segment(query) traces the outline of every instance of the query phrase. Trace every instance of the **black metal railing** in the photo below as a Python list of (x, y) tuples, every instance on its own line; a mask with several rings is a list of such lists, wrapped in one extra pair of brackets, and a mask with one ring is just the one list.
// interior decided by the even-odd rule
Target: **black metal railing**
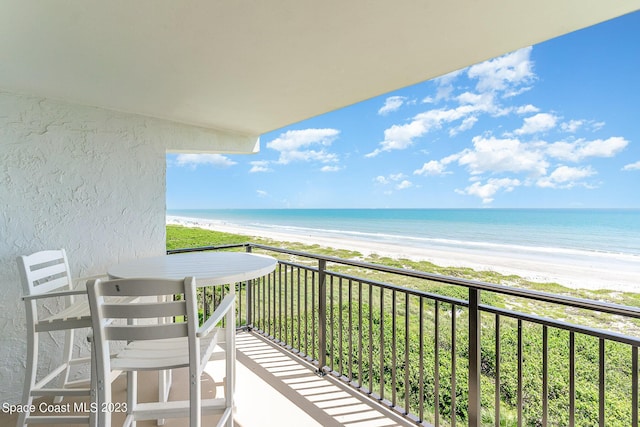
[[(486, 283), (254, 244), (224, 246), (270, 254), (279, 257), (278, 267), (272, 274), (238, 286), (242, 303), (238, 309), (238, 323), (269, 338), (316, 365), (319, 373), (333, 375), (418, 424), (442, 426), (563, 425), (638, 426), (638, 350), (640, 339), (626, 330), (639, 327), (640, 309), (626, 306)], [(604, 323), (618, 326), (621, 332), (594, 327)], [(175, 251), (214, 250), (219, 246)]]

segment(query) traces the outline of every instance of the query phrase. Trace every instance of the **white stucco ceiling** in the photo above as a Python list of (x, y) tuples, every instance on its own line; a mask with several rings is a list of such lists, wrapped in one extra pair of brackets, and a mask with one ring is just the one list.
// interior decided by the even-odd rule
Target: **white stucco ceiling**
[(369, 0), (66, 0), (0, 0), (0, 90), (39, 96), (144, 115), (250, 135), (256, 135), (399, 88), (420, 82), (486, 59), (640, 9), (640, 0), (397, 0), (391, 1)]

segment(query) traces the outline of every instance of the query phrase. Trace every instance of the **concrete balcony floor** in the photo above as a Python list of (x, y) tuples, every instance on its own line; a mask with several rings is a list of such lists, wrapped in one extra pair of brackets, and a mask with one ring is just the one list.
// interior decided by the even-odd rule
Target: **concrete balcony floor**
[[(237, 335), (237, 375), (235, 425), (240, 427), (287, 426), (303, 427), (322, 426), (381, 427), (392, 426), (416, 426), (370, 400), (335, 378), (317, 376), (314, 372), (314, 367), (253, 333), (242, 332)], [(139, 401), (150, 401), (157, 397), (157, 377), (155, 373), (144, 373), (139, 376)], [(216, 384), (214, 380), (220, 381), (223, 376), (216, 373), (222, 370), (222, 362), (213, 361), (208, 365), (207, 372), (212, 374), (203, 390), (203, 398), (222, 394), (221, 384)], [(187, 398), (188, 394), (186, 383), (187, 374), (185, 369), (174, 370), (174, 378), (170, 399), (179, 400)], [(121, 376), (113, 383), (113, 402), (126, 402), (125, 376)], [(0, 426), (15, 426), (17, 416), (0, 415)], [(186, 419), (166, 420), (165, 427), (182, 427), (188, 424)], [(120, 414), (113, 414), (113, 426), (121, 425), (124, 417)], [(203, 418), (203, 425), (215, 425), (216, 419), (212, 416)], [(151, 427), (156, 425), (155, 421), (137, 422), (137, 427)], [(60, 424), (47, 424), (53, 427), (67, 427)]]

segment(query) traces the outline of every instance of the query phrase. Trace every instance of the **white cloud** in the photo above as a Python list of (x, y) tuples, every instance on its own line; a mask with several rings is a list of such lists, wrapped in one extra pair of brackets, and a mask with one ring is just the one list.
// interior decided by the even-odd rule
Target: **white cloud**
[(269, 196), (269, 195), (266, 191), (262, 190), (257, 190), (256, 192), (259, 198), (265, 198)]
[(389, 181), (386, 177), (382, 176), (378, 176), (374, 178), (374, 182), (378, 183), (379, 184), (385, 185), (389, 183)]
[(496, 193), (500, 191), (510, 192), (515, 188), (521, 185), (521, 182), (517, 179), (502, 178), (498, 179), (494, 178), (488, 180), (487, 183), (483, 184), (479, 181), (477, 181), (463, 190), (456, 190), (457, 193), (465, 195), (477, 196), (482, 199), (482, 204), (488, 204), (492, 202)]
[(468, 71), (469, 78), (478, 78), (476, 89), (481, 92), (494, 91), (505, 91), (507, 96), (512, 96), (520, 92), (523, 89), (515, 90), (518, 86), (530, 83), (534, 80), (533, 65), (530, 56), (533, 47), (527, 47), (502, 56), (470, 67)]
[(548, 164), (544, 157), (544, 152), (538, 149), (536, 145), (522, 143), (516, 139), (498, 139), (494, 137), (485, 138), (481, 136), (473, 137), (473, 149), (465, 149), (457, 155), (459, 164), (467, 167), (472, 175), (487, 173), (498, 173), (502, 172), (525, 173), (536, 176), (545, 175)]
[(461, 130), (465, 130), (473, 126), (477, 119), (472, 115), (479, 112), (487, 112), (494, 106), (484, 103), (462, 105), (458, 107), (449, 109), (435, 109), (426, 111), (415, 116), (411, 122), (401, 125), (394, 125), (384, 131), (384, 140), (379, 144), (379, 148), (366, 155), (366, 157), (373, 157), (383, 152), (395, 150), (403, 150), (413, 145), (416, 139), (423, 136), (433, 129), (440, 129), (445, 124), (464, 119), (462, 123), (457, 129)]
[(237, 164), (237, 162), (233, 161), (227, 157), (220, 154), (179, 154), (176, 159), (177, 166), (186, 166), (194, 168), (200, 165), (210, 165), (218, 167), (228, 167)]
[[(529, 47), (435, 79), (436, 93), (424, 98), (422, 102), (428, 110), (387, 128), (382, 141), (367, 157), (372, 157), (387, 151), (408, 149), (434, 132), (436, 139), (460, 138), (460, 133), (478, 126), (478, 122), (487, 115), (497, 117), (509, 114), (522, 120), (520, 128), (501, 129), (503, 137), (495, 137), (488, 133), (474, 137), (470, 147), (444, 158), (431, 160), (412, 172), (414, 175), (439, 176), (452, 173), (448, 168), (450, 163), (456, 163), (470, 173), (468, 187), (456, 192), (481, 198), (484, 204), (492, 202), (497, 193), (512, 191), (519, 186), (534, 186), (558, 189), (580, 186), (594, 188), (590, 182), (597, 173), (591, 166), (581, 165), (565, 166), (593, 157), (613, 157), (626, 148), (629, 142), (621, 137), (588, 140), (575, 138), (582, 133), (598, 130), (605, 123), (579, 119), (565, 119), (553, 112), (544, 112), (533, 104), (517, 105), (504, 99), (530, 89), (536, 79), (531, 58), (532, 47)], [(395, 189), (412, 185), (406, 177), (397, 174), (376, 177), (376, 183)], [(389, 97), (380, 112), (393, 111), (407, 103), (406, 99)], [(552, 136), (561, 131), (571, 134), (569, 141), (549, 142), (539, 138), (547, 131)], [(624, 166), (623, 171), (640, 170), (640, 161)], [(466, 79), (457, 80), (464, 72), (472, 84)]]
[(621, 137), (611, 137), (605, 140), (600, 139), (588, 141), (581, 139), (571, 142), (566, 142), (562, 141), (549, 144), (546, 151), (549, 156), (562, 160), (575, 162), (579, 162), (589, 157), (612, 157), (620, 152), (630, 143), (625, 139)]
[(471, 129), (475, 124), (478, 120), (478, 118), (474, 116), (470, 116), (463, 120), (461, 124), (457, 127), (451, 128), (449, 131), (449, 136), (453, 137), (454, 136), (461, 132)]
[(330, 145), (340, 132), (339, 130), (326, 128), (324, 129), (319, 129), (309, 128), (311, 129), (297, 130), (291, 130), (282, 134), (277, 138), (271, 141), (267, 145), (267, 147), (279, 151), (297, 150), (310, 145), (319, 144), (326, 146)]
[(448, 173), (446, 170), (446, 164), (442, 161), (432, 160), (423, 164), (422, 168), (418, 169), (413, 172), (414, 175), (429, 175), (433, 176), (438, 175), (443, 175)]
[(530, 104), (527, 105), (518, 107), (515, 110), (517, 114), (521, 115), (534, 113), (538, 113), (540, 110), (536, 107)]
[(400, 190), (406, 189), (412, 187), (413, 183), (406, 179), (406, 175), (402, 173), (397, 173), (395, 174), (390, 174), (386, 176), (378, 176), (373, 180), (378, 184), (383, 185), (387, 185), (394, 184), (395, 189)]
[[(334, 129), (306, 129), (304, 130), (294, 130), (288, 131), (282, 134), (277, 138), (267, 143), (267, 147), (280, 152), (280, 156), (277, 163), (282, 164), (287, 164), (298, 161), (318, 161), (324, 163), (335, 162), (339, 161), (337, 155), (326, 151), (326, 147), (329, 147), (341, 131)], [(310, 149), (311, 146), (319, 146), (319, 149)]]
[(640, 170), (640, 161), (637, 161), (637, 162), (625, 165), (622, 169), (624, 171)]
[(401, 190), (409, 188), (413, 186), (413, 185), (410, 181), (406, 180), (402, 180), (396, 187), (396, 189)]
[(282, 164), (287, 164), (298, 161), (303, 162), (316, 161), (322, 163), (338, 162), (338, 157), (335, 153), (330, 153), (325, 150), (293, 150), (291, 151), (287, 151), (281, 152), (277, 163)]
[(393, 181), (399, 181), (405, 178), (407, 176), (402, 173), (398, 173), (396, 174), (391, 174), (389, 175), (389, 179)]
[(570, 133), (574, 133), (578, 131), (585, 123), (583, 120), (570, 120), (567, 122), (565, 122), (561, 124), (561, 128), (562, 130)]
[(435, 84), (437, 85), (436, 100), (449, 99), (454, 90), (453, 83), (458, 76), (462, 74), (465, 70), (457, 70), (434, 79)]
[(571, 188), (577, 185), (583, 185), (589, 187), (589, 186), (579, 181), (597, 173), (589, 166), (581, 168), (570, 167), (562, 165), (557, 168), (548, 176), (538, 180), (537, 185), (544, 188)]
[(384, 106), (379, 109), (378, 112), (379, 115), (385, 115), (398, 110), (405, 102), (406, 98), (401, 96), (391, 96), (386, 99)]
[(249, 163), (252, 165), (252, 166), (249, 172), (249, 173), (270, 172), (274, 170), (269, 167), (269, 162), (267, 161), (253, 161)]
[(533, 116), (525, 118), (523, 126), (519, 129), (515, 130), (514, 134), (520, 135), (527, 134), (531, 134), (543, 132), (553, 129), (556, 126), (558, 118), (555, 115), (547, 113), (539, 113)]
[(324, 166), (319, 170), (322, 172), (333, 172), (340, 171), (342, 168), (338, 166)]
[[(499, 58), (469, 68), (467, 73), (470, 78), (478, 79), (477, 93), (466, 91), (457, 96), (452, 95), (455, 89), (453, 84), (456, 78), (467, 70), (460, 70), (433, 80), (437, 86), (436, 100), (445, 99), (457, 101), (459, 105), (455, 107), (432, 109), (416, 115), (409, 122), (402, 124), (396, 124), (384, 130), (384, 139), (373, 152), (366, 154), (366, 157), (374, 157), (381, 153), (394, 150), (403, 150), (413, 145), (417, 139), (434, 130), (440, 129), (444, 126), (458, 121), (462, 122), (448, 130), (450, 136), (454, 136), (461, 132), (472, 128), (478, 120), (478, 115), (489, 114), (495, 117), (505, 115), (514, 109), (499, 106), (497, 91), (511, 90), (520, 85), (532, 81), (534, 76), (529, 58), (531, 48), (527, 48)], [(433, 102), (433, 98), (424, 98), (423, 102)]]

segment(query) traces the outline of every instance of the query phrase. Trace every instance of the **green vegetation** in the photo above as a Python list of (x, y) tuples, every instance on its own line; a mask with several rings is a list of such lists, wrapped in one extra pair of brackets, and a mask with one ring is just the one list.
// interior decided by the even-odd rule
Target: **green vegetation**
[[(463, 300), (469, 297), (465, 288), (331, 263), (327, 289), (327, 365), (333, 370), (400, 407), (405, 407), (407, 399), (411, 413), (422, 414), (427, 422), (434, 422), (436, 411), (441, 425), (446, 426), (451, 422), (451, 413), (455, 411), (457, 426), (466, 424), (468, 381), (468, 313), (466, 308), (448, 303), (439, 303), (380, 288), (367, 282), (383, 282)], [(554, 328), (543, 329), (539, 324), (501, 317), (499, 339), (500, 361), (496, 362), (496, 317), (483, 312), (481, 322), (481, 391), (483, 425), (494, 425), (494, 403), (496, 374), (499, 370), (500, 426), (517, 426), (518, 400), (518, 345), (522, 342), (522, 409), (525, 426), (542, 426), (543, 333), (547, 335), (548, 367), (548, 426), (567, 426), (569, 417), (569, 383), (571, 376), (569, 365), (569, 332)], [(375, 256), (363, 257), (361, 253), (229, 234), (197, 229), (167, 226), (167, 247), (171, 249), (243, 243), (247, 241), (299, 251), (363, 260), (367, 262), (584, 298), (597, 299), (628, 305), (639, 305), (640, 295), (620, 292), (573, 290), (560, 285), (530, 282), (519, 277), (465, 268), (440, 267), (429, 263)], [(318, 360), (318, 335), (317, 285), (311, 273), (287, 270), (277, 280), (255, 286), (254, 324), (278, 340)], [(606, 371), (605, 380), (605, 413), (607, 426), (631, 426), (631, 346), (607, 341), (604, 346)], [(596, 338), (575, 333), (575, 425), (598, 425), (599, 342)], [(640, 330), (637, 322), (612, 316), (482, 292), (482, 303), (564, 321), (634, 335)], [(284, 260), (315, 266), (306, 259), (296, 259), (284, 254), (269, 253)], [(340, 278), (340, 274), (363, 278), (363, 282)], [(452, 378), (455, 379), (455, 407), (452, 401)]]

